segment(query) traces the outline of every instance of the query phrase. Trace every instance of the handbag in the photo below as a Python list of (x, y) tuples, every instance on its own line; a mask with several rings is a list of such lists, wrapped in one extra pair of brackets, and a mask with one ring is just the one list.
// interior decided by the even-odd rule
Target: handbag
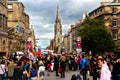
[(3, 75), (5, 79), (7, 76), (7, 72), (4, 70), (3, 69), (1, 65), (0, 66), (1, 68), (4, 73)]
[(62, 68), (60, 67), (58, 67), (58, 71), (61, 72), (62, 70)]

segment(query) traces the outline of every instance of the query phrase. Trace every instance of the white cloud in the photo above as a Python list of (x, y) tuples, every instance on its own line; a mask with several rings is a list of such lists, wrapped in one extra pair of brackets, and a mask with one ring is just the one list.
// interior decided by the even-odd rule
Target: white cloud
[(55, 36), (54, 35), (53, 33), (48, 33), (50, 32), (42, 34), (41, 35), (37, 35), (37, 38), (40, 39), (51, 39)]
[(65, 33), (67, 33), (68, 29), (69, 29), (71, 24), (75, 24), (77, 21), (78, 20), (82, 18), (83, 11), (84, 12), (89, 12), (93, 10), (94, 9), (99, 6), (99, 2), (102, 0), (18, 0), (22, 2), (23, 2), (23, 3), (25, 7), (25, 11), (30, 17), (30, 24), (34, 26), (36, 38), (39, 38), (40, 39), (38, 45), (42, 46), (40, 47), (45, 47), (49, 45), (49, 41), (54, 37), (54, 27), (56, 15), (57, 5), (59, 5), (61, 19), (63, 35)]

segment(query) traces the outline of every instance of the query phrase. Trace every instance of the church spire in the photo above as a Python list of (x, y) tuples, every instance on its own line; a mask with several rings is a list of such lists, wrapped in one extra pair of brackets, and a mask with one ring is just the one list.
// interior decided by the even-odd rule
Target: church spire
[(54, 29), (55, 33), (54, 31), (55, 44), (56, 52), (59, 53), (61, 52), (62, 44), (61, 46), (62, 42), (62, 37), (63, 39), (62, 32), (62, 28), (60, 16), (59, 10), (59, 6), (57, 6), (56, 20), (55, 21)]
[(62, 28), (60, 16), (59, 10), (59, 6), (57, 6), (57, 10), (55, 23), (55, 35), (59, 34), (62, 35)]
[(60, 18), (59, 7), (58, 5), (57, 7), (57, 11), (56, 18), (56, 22), (61, 22)]

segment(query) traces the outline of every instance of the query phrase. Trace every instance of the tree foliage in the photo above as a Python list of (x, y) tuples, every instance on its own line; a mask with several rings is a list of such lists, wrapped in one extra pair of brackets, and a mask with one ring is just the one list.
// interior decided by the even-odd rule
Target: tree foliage
[(97, 53), (103, 52), (110, 51), (114, 50), (116, 48), (115, 45), (115, 44), (111, 35), (111, 34), (106, 28), (104, 24), (104, 21), (95, 19), (86, 19), (80, 26), (80, 28), (78, 32), (78, 35), (81, 36), (82, 40), (82, 45), (83, 51), (87, 52), (91, 50), (92, 52)]

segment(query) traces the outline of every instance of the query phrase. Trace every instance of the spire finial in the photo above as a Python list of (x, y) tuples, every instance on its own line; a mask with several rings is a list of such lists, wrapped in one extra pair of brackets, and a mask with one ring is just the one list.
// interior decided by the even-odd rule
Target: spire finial
[(57, 4), (57, 11), (56, 18), (56, 22), (60, 22), (60, 16), (59, 13), (60, 15), (59, 10), (59, 6)]
[(59, 10), (59, 6), (57, 4), (57, 12)]
[(85, 20), (87, 17), (87, 12), (84, 12), (83, 15), (82, 19)]

